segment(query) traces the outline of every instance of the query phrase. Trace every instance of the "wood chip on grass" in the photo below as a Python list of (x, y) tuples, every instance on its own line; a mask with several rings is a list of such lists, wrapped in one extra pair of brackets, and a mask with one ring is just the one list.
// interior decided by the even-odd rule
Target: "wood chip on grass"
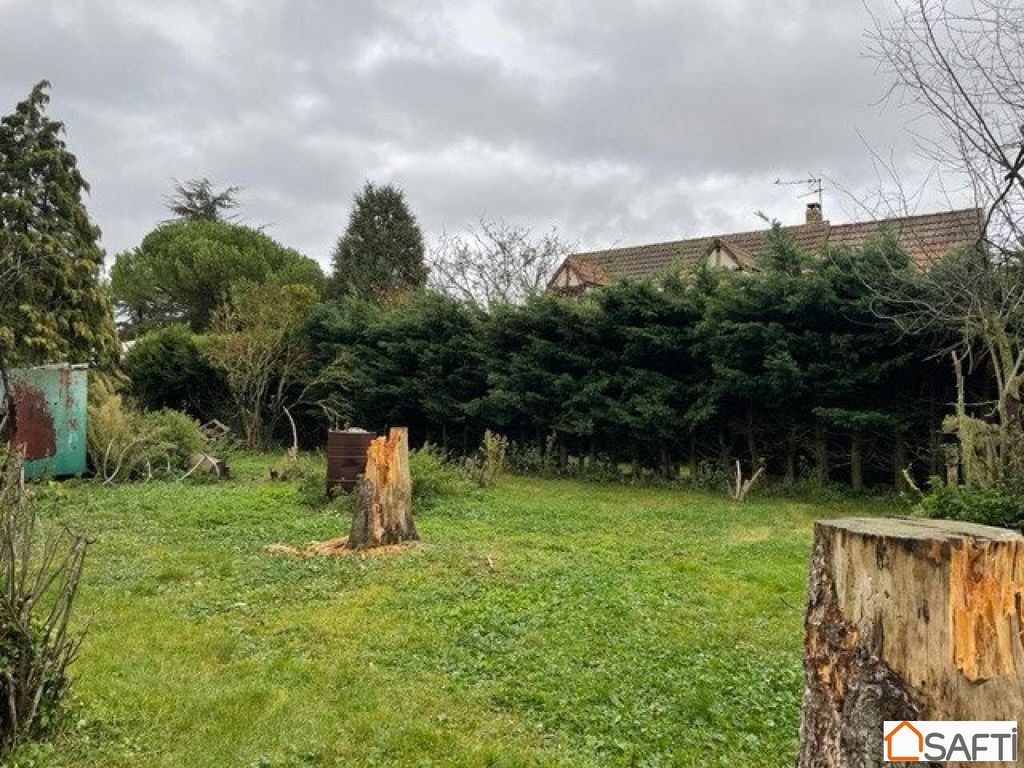
[(310, 542), (303, 548), (277, 543), (266, 546), (264, 550), (269, 555), (284, 555), (296, 557), (349, 556), (360, 556), (358, 557), (392, 555), (422, 548), (419, 542), (406, 542), (365, 549), (355, 549), (347, 547), (348, 537), (339, 537), (326, 540)]

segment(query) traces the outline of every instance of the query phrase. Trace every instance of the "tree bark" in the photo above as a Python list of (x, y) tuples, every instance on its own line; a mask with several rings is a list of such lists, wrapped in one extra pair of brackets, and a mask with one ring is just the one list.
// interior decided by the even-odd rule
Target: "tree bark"
[(906, 479), (904, 476), (903, 471), (908, 468), (908, 460), (906, 440), (900, 435), (896, 435), (893, 451), (893, 464), (892, 468), (893, 478), (893, 486), (896, 491), (901, 492), (908, 489)]
[(357, 484), (350, 532), (347, 547), (357, 549), (364, 549), (419, 539), (412, 516), (411, 495), (411, 478), (409, 464), (408, 433), (406, 428), (391, 428), (388, 437), (376, 437), (369, 445), (365, 471)]
[(754, 425), (754, 421), (753, 408), (752, 404), (748, 404), (747, 417), (744, 432), (747, 444), (747, 449), (751, 464), (751, 473), (755, 472), (760, 464), (760, 455), (757, 446)]
[(16, 404), (12, 390), (8, 365), (4, 359), (0, 357), (0, 384), (3, 390), (3, 412), (0, 416), (0, 441), (5, 440), (9, 430), (9, 434), (14, 435), (16, 427)]
[(851, 487), (854, 492), (859, 492), (863, 490), (863, 450), (862, 437), (859, 432), (855, 432), (851, 435), (850, 452), (850, 467)]
[(719, 460), (720, 467), (725, 471), (731, 471), (730, 451), (731, 446), (727, 441), (724, 431), (720, 430), (718, 432)]
[(794, 431), (790, 431), (787, 436), (786, 441), (785, 472), (785, 478), (786, 482), (791, 484), (795, 482), (797, 477), (798, 443), (797, 436)]
[(1008, 530), (961, 522), (932, 520), (852, 518), (817, 522), (810, 568), (809, 593), (805, 623), (803, 707), (797, 768), (863, 768), (883, 765), (883, 721), (888, 720), (1017, 720), (1024, 709), (1024, 652), (1020, 630), (1024, 616), (1024, 537)]
[(668, 480), (673, 480), (673, 465), (670, 453), (667, 446), (663, 444), (659, 448), (660, 462), (660, 471), (663, 479)]
[(825, 425), (819, 421), (815, 425), (815, 444), (814, 448), (815, 456), (815, 463), (816, 481), (819, 486), (824, 486), (827, 484), (829, 471), (828, 462), (828, 450), (827, 431)]

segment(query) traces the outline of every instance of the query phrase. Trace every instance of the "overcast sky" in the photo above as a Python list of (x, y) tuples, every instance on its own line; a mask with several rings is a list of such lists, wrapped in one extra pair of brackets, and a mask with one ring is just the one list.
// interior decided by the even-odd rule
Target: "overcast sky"
[[(556, 224), (564, 238), (588, 249), (759, 227), (757, 209), (790, 224), (803, 220), (803, 187), (773, 186), (773, 180), (821, 175), (837, 181), (825, 194), (825, 218), (848, 221), (857, 213), (837, 187), (858, 193), (878, 186), (862, 136), (880, 153), (893, 156), (911, 179), (926, 168), (911, 157), (905, 129), (911, 115), (879, 104), (888, 82), (864, 53), (869, 16), (860, 0), (548, 1), (303, 2), (226, 0), (202, 3), (165, 0), (0, 0), (0, 110), (7, 112), (43, 77), (52, 81), (51, 114), (67, 125), (68, 141), (93, 189), (87, 203), (110, 256), (133, 245), (167, 214), (162, 204), (173, 179), (202, 177), (242, 186), (243, 218), (324, 263), (345, 224), (353, 195), (366, 179), (400, 184), (429, 239), (443, 229), (458, 230), (482, 215), (545, 228)], [(934, 189), (919, 204), (920, 213), (946, 204)]]

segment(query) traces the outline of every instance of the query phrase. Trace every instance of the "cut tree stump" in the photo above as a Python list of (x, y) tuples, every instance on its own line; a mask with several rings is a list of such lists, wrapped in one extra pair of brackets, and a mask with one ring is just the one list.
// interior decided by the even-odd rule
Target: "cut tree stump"
[(1024, 537), (1006, 529), (942, 520), (854, 518), (817, 522), (810, 566), (809, 596), (805, 620), (804, 685), (798, 768), (859, 768), (882, 765), (884, 720), (1017, 720), (1024, 715), (1024, 651), (1021, 634), (1024, 623)]
[(376, 437), (368, 446), (365, 471), (357, 482), (350, 533), (347, 546), (356, 549), (365, 549), (418, 539), (412, 515), (411, 484), (407, 428), (391, 428), (387, 437)]

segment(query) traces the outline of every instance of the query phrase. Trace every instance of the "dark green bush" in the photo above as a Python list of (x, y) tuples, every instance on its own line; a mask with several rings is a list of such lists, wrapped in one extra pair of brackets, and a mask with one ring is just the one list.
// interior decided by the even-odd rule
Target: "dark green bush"
[(919, 501), (918, 510), (928, 517), (957, 520), (1016, 529), (1024, 529), (1024, 495), (997, 488), (988, 489), (964, 486), (950, 487), (946, 485), (938, 478), (933, 478), (930, 491)]
[(195, 454), (208, 450), (207, 442), (196, 420), (181, 411), (164, 409), (141, 414), (140, 421), (145, 431), (152, 435), (155, 443), (162, 452), (168, 454), (173, 466), (188, 466)]
[[(542, 295), (520, 306), (495, 307), (487, 313), (450, 297), (419, 293), (380, 307), (352, 298), (323, 305), (313, 316), (307, 329), (315, 354), (307, 380), (344, 358), (348, 382), (345, 387), (312, 386), (309, 401), (344, 400), (351, 422), (379, 431), (392, 424), (405, 425), (416, 441), (429, 440), (458, 455), (475, 454), (476, 440), (488, 429), (509, 439), (506, 466), (511, 473), (589, 476), (626, 480), (664, 482), (665, 467), (696, 459), (726, 464), (726, 473), (704, 472), (692, 481), (720, 493), (734, 474), (733, 461), (754, 452), (765, 457), (765, 482), (792, 469), (792, 460), (832, 465), (832, 480), (854, 484), (849, 455), (853, 436), (872, 436), (860, 442), (865, 461), (855, 484), (870, 487), (890, 482), (892, 462), (916, 455), (926, 467), (938, 423), (931, 402), (952, 401), (952, 379), (945, 363), (933, 360), (931, 340), (911, 338), (878, 321), (864, 276), (908, 260), (889, 239), (858, 253), (802, 254), (780, 229), (766, 246), (763, 269), (733, 273), (710, 269), (660, 276), (650, 282), (610, 285), (582, 299)], [(599, 458), (612, 469), (581, 461), (583, 456)]]
[(545, 474), (545, 461), (543, 453), (534, 445), (518, 442), (509, 442), (506, 458), (507, 469), (512, 473), (519, 475), (540, 475)]
[(549, 434), (544, 441), (543, 449), (534, 443), (520, 442), (510, 440), (507, 446), (505, 464), (508, 471), (513, 474), (524, 475), (535, 475), (552, 477), (563, 474), (559, 467), (559, 460), (557, 439), (553, 434)]
[(207, 419), (217, 415), (216, 403), (226, 402), (227, 392), (222, 375), (207, 362), (200, 348), (200, 338), (191, 332), (187, 326), (175, 324), (146, 333), (131, 346), (124, 359), (124, 370), (131, 380), (131, 394), (138, 403), (148, 409), (174, 408), (184, 410), (200, 418)]

